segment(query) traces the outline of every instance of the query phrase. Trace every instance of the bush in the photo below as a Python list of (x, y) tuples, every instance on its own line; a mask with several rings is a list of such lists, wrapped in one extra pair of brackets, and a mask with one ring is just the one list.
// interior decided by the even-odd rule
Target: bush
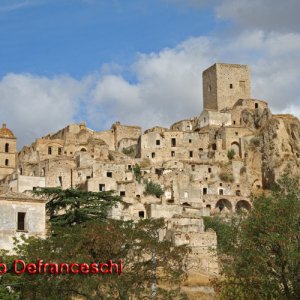
[(157, 197), (158, 198), (163, 195), (164, 191), (161, 186), (157, 183), (150, 181), (149, 181), (146, 185), (144, 193), (146, 195), (153, 195)]
[(219, 177), (222, 181), (227, 182), (231, 182), (231, 184), (234, 180), (233, 174), (224, 172), (222, 172), (219, 174)]
[(139, 183), (141, 179), (141, 169), (139, 165), (138, 164), (134, 164), (136, 165), (133, 167), (133, 172), (135, 176), (135, 178)]
[(234, 149), (230, 149), (229, 151), (228, 149), (227, 155), (228, 159), (232, 160), (234, 157), (236, 153), (235, 153)]
[(250, 144), (255, 147), (259, 147), (260, 145), (260, 139), (258, 137), (254, 137), (250, 140)]

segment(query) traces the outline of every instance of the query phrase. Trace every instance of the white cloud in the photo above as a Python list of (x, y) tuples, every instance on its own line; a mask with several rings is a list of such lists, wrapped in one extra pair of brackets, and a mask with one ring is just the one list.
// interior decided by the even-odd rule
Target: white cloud
[(3, 0), (0, 4), (0, 12), (8, 12), (34, 6), (43, 4), (47, 1), (45, 0)]
[[(233, 21), (243, 28), (252, 29), (260, 29), (268, 31), (291, 32), (299, 32), (300, 28), (300, 21), (299, 17), (300, 11), (300, 2), (297, 0), (250, 0), (223, 0), (215, 7), (217, 17)], [(201, 3), (201, 0), (195, 2)]]
[(273, 112), (291, 112), (300, 117), (300, 101), (298, 89), (300, 62), (300, 34), (266, 33), (259, 30), (246, 32), (234, 38), (215, 37), (207, 36), (188, 39), (174, 48), (168, 48), (156, 53), (138, 55), (136, 61), (130, 68), (133, 79), (128, 80), (122, 74), (128, 74), (128, 69), (113, 64), (104, 66), (98, 75), (92, 75), (78, 81), (67, 76), (56, 77), (52, 79), (28, 75), (9, 74), (0, 81), (0, 102), (2, 109), (0, 113), (0, 120), (6, 121), (19, 138), (21, 143), (33, 141), (37, 137), (56, 130), (83, 117), (88, 121), (89, 126), (97, 130), (109, 128), (113, 122), (118, 120), (122, 123), (140, 125), (145, 129), (155, 125), (169, 126), (178, 120), (199, 115), (202, 109), (202, 71), (215, 62), (220, 62), (249, 64), (252, 74), (253, 97), (267, 100)]
[(13, 130), (18, 139), (18, 144), (23, 145), (26, 143), (31, 143), (36, 138), (59, 129), (69, 123), (73, 121), (79, 108), (79, 105), (85, 89), (86, 81), (78, 82), (70, 77), (62, 76), (51, 79), (43, 77), (39, 77), (26, 74), (9, 74), (0, 81), (0, 103), (1, 107), (0, 116), (0, 120), (7, 123), (8, 127)]

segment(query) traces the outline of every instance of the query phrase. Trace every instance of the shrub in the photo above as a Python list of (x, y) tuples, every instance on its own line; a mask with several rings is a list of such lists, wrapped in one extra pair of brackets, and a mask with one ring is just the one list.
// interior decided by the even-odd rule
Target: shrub
[(227, 156), (229, 160), (232, 160), (233, 159), (236, 153), (235, 153), (234, 149), (230, 149), (229, 151), (228, 149)]
[(153, 195), (157, 197), (158, 198), (163, 195), (164, 191), (160, 185), (159, 184), (152, 181), (149, 181), (146, 185), (144, 193), (146, 195)]
[(233, 182), (234, 180), (233, 174), (224, 172), (222, 172), (219, 174), (219, 178), (223, 181), (226, 182)]
[(260, 145), (260, 141), (259, 137), (254, 137), (250, 140), (250, 144), (256, 147), (259, 147)]
[(133, 172), (136, 179), (140, 184), (141, 176), (141, 169), (139, 165), (138, 164), (135, 164), (134, 168), (133, 166)]

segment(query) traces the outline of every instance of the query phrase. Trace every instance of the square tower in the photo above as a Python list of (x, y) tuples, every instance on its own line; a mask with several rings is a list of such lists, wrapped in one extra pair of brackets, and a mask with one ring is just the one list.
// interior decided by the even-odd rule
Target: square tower
[(248, 65), (231, 64), (217, 63), (204, 71), (202, 76), (203, 78), (203, 106), (204, 110), (210, 110), (219, 111), (227, 109), (231, 109), (236, 102), (240, 99), (247, 99), (251, 98), (251, 94), (250, 73)]

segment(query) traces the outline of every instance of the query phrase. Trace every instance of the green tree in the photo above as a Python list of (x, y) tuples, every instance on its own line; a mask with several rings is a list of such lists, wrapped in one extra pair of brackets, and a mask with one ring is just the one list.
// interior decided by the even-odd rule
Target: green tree
[(164, 191), (160, 185), (159, 184), (152, 181), (148, 181), (150, 182), (147, 182), (144, 193), (146, 195), (153, 195), (157, 197), (158, 198), (163, 195)]
[(88, 263), (111, 260), (116, 261), (123, 260), (123, 272), (120, 276), (115, 274), (107, 275), (40, 275), (32, 276), (24, 274), (20, 277), (24, 283), (18, 290), (21, 295), (21, 299), (57, 299), (57, 295), (62, 299), (72, 299), (76, 296), (80, 296), (84, 299), (113, 299), (117, 300), (130, 299), (150, 299), (154, 274), (157, 285), (156, 294), (159, 299), (171, 299), (176, 296), (185, 299), (179, 290), (180, 284), (185, 278), (184, 267), (184, 259), (188, 250), (185, 246), (175, 247), (168, 241), (159, 241), (158, 232), (166, 226), (161, 218), (156, 220), (145, 219), (136, 223), (113, 220), (108, 220), (104, 223), (96, 220), (65, 228), (58, 228), (55, 235), (45, 240), (37, 239), (32, 239), (18, 246), (18, 254), (27, 261), (37, 261), (37, 257), (45, 262), (54, 262), (58, 263), (69, 262)]
[[(15, 245), (16, 256), (27, 262), (37, 262), (38, 258), (45, 262), (66, 263), (76, 262), (81, 263), (105, 262), (109, 260), (116, 262), (123, 259), (123, 272), (120, 276), (116, 274), (102, 275), (81, 275), (65, 274), (53, 275), (45, 274), (33, 275), (23, 274), (17, 277), (22, 284), (13, 286), (14, 299), (43, 299), (47, 300), (66, 299), (73, 299), (77, 297), (81, 299), (125, 300), (130, 299), (150, 299), (153, 292), (153, 284), (156, 283), (155, 293), (157, 299), (186, 299), (185, 294), (180, 291), (180, 284), (186, 278), (185, 267), (185, 257), (189, 250), (186, 246), (175, 247), (170, 241), (159, 239), (159, 233), (165, 229), (164, 219), (145, 219), (138, 222), (107, 219), (108, 209), (112, 203), (119, 201), (119, 197), (115, 197), (112, 193), (92, 193), (74, 190), (42, 189), (34, 193), (40, 196), (44, 195), (49, 199), (47, 209), (52, 225), (52, 234), (45, 239), (34, 238), (24, 239)], [(6, 286), (13, 281), (6, 281)]]
[(221, 299), (241, 299), (245, 300), (264, 299), (300, 299), (300, 197), (299, 180), (290, 178), (285, 175), (268, 194), (263, 194), (253, 199), (253, 208), (249, 214), (236, 217), (235, 221), (223, 222), (219, 220), (205, 224), (216, 230), (220, 244), (219, 251), (221, 266), (221, 276), (214, 283)]
[(114, 191), (100, 192), (91, 192), (83, 190), (73, 189), (67, 189), (63, 190), (59, 188), (39, 188), (32, 192), (34, 195), (43, 197), (49, 200), (46, 205), (47, 212), (50, 217), (50, 221), (52, 225), (57, 225), (61, 226), (79, 224), (94, 219), (106, 219), (109, 211), (117, 202), (121, 202), (121, 198), (114, 193)]

